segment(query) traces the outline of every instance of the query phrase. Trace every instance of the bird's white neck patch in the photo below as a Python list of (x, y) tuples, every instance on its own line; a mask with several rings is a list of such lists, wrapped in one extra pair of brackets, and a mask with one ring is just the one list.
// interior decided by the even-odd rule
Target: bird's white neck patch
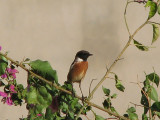
[(82, 59), (78, 57), (77, 57), (75, 61), (78, 62), (82, 62), (84, 60)]

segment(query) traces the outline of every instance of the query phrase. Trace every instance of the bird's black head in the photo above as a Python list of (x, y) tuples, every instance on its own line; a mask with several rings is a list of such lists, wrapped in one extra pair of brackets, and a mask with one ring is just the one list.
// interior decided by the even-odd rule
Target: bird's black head
[(94, 54), (90, 54), (88, 51), (82, 50), (78, 52), (77, 51), (76, 57), (83, 59), (85, 61), (86, 61), (88, 57), (93, 55)]

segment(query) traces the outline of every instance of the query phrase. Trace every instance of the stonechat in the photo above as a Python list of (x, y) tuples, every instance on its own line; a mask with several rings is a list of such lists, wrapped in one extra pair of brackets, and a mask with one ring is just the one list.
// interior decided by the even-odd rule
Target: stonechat
[(81, 82), (84, 78), (87, 70), (88, 68), (88, 62), (87, 60), (89, 56), (91, 56), (93, 55), (88, 52), (88, 51), (82, 50), (78, 52), (77, 53), (74, 60), (71, 65), (70, 68), (67, 78), (67, 81), (71, 83), (72, 85), (73, 88), (73, 84), (72, 83), (76, 82), (79, 83), (79, 87), (82, 94), (82, 99), (84, 98), (83, 95), (81, 87)]

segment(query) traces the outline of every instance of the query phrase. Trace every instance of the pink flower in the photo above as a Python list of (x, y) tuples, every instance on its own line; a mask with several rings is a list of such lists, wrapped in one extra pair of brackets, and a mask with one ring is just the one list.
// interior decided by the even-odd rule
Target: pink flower
[(16, 77), (16, 73), (17, 73), (19, 72), (15, 69), (8, 68), (6, 69), (9, 74), (15, 79)]
[(12, 101), (11, 97), (7, 97), (6, 102), (9, 106), (13, 105), (13, 101)]
[(2, 48), (0, 45), (0, 52)]
[(14, 85), (10, 85), (10, 91), (13, 93), (17, 93), (17, 91), (15, 91), (15, 86)]
[[(8, 97), (8, 94), (4, 92), (1, 92), (0, 90), (0, 96), (4, 97), (2, 98), (2, 102), (6, 103), (10, 106), (13, 105), (13, 102), (11, 98), (12, 97)], [(11, 96), (11, 94), (9, 95)]]
[(6, 73), (2, 75), (1, 76), (2, 79), (7, 78), (7, 74)]
[(42, 116), (42, 114), (37, 114), (37, 116)]
[(4, 97), (8, 97), (8, 94), (4, 92), (1, 92), (0, 90), (0, 96)]

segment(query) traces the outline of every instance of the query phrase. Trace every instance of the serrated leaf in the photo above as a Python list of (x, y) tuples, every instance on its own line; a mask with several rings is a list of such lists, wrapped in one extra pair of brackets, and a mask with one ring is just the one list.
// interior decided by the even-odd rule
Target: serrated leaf
[(145, 77), (147, 78), (145, 79), (148, 79), (152, 82), (156, 84), (157, 86), (158, 87), (160, 79), (158, 75), (155, 73), (151, 73)]
[(148, 19), (152, 18), (155, 14), (157, 11), (157, 4), (155, 2), (151, 1), (147, 1), (147, 2), (145, 6), (146, 7), (150, 7), (149, 16), (148, 14)]
[(105, 118), (101, 117), (103, 116), (95, 115), (95, 120), (105, 120)]
[(8, 65), (8, 61), (7, 60), (4, 56), (0, 55), (0, 76), (4, 74)]
[(153, 100), (157, 102), (158, 100), (158, 94), (156, 90), (153, 86), (150, 86), (150, 88), (148, 88), (147, 92), (149, 97)]
[(142, 45), (142, 44), (135, 40), (134, 39), (134, 44), (139, 50), (144, 51), (148, 51), (149, 50), (147, 46)]
[(34, 60), (36, 61), (32, 61), (28, 64), (31, 66), (32, 70), (32, 71), (41, 76), (47, 79), (48, 80), (53, 81), (58, 84), (58, 78), (56, 70), (53, 70), (49, 62), (48, 61)]
[(159, 25), (156, 24), (152, 24), (153, 28), (153, 32), (152, 45), (159, 37), (159, 33), (160, 33), (159, 29)]
[(31, 87), (30, 85), (29, 90), (27, 93), (27, 99), (26, 99), (28, 104), (34, 104), (38, 103), (37, 98), (37, 94), (36, 87), (35, 89), (32, 85)]
[(110, 89), (105, 88), (102, 86), (103, 91), (106, 96), (109, 96), (110, 94)]
[(44, 97), (47, 97), (47, 94), (50, 94), (46, 91), (48, 90), (43, 86), (40, 86), (38, 89), (40, 95)]

